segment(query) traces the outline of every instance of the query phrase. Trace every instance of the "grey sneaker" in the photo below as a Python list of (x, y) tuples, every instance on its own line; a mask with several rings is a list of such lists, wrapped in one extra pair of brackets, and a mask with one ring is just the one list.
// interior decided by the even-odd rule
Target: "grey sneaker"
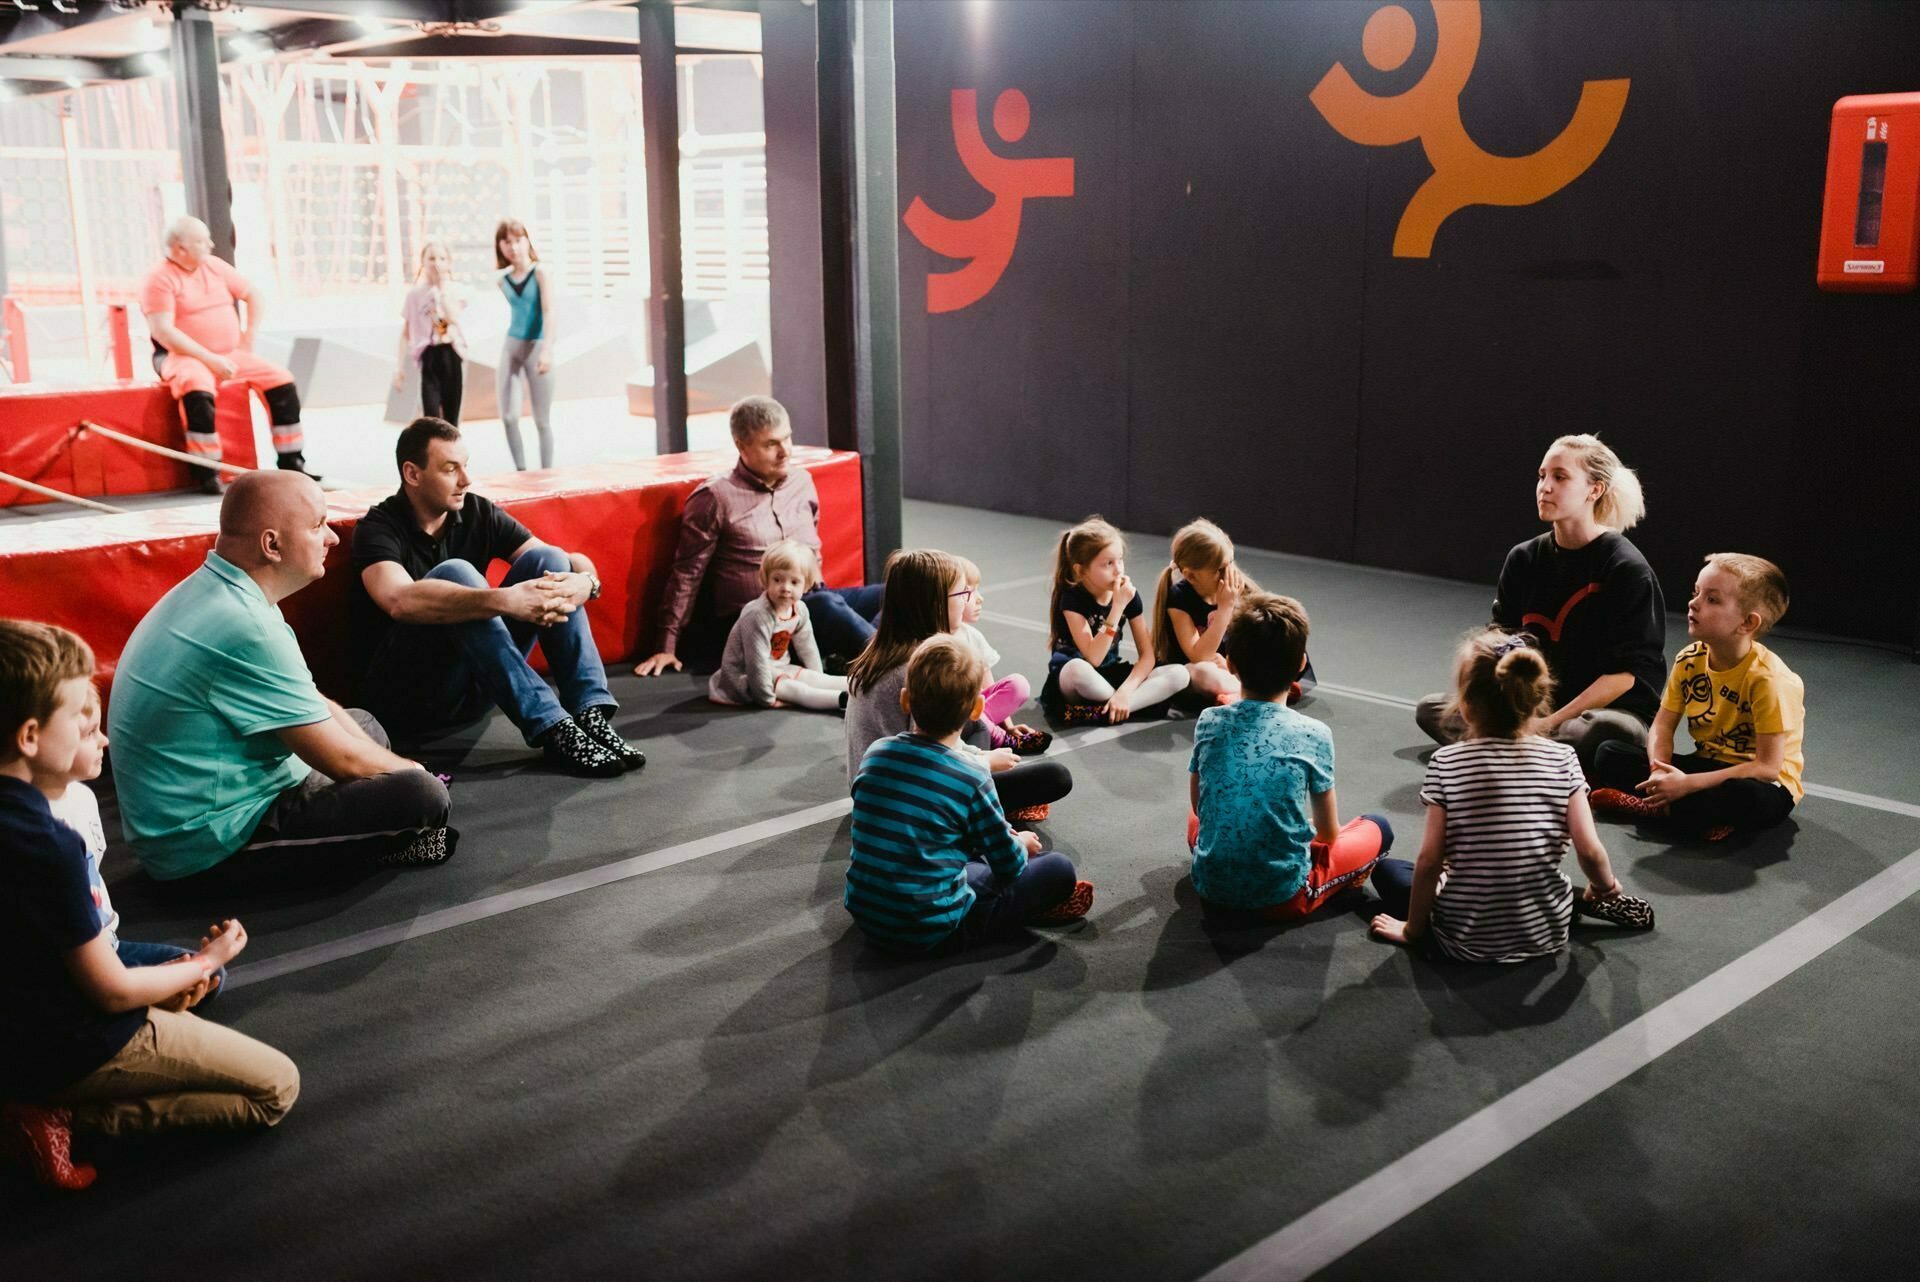
[(590, 734), (571, 718), (558, 722), (536, 740), (548, 762), (566, 773), (582, 777), (609, 778), (623, 774), (626, 768), (619, 755)]
[(581, 711), (575, 719), (582, 730), (599, 744), (617, 756), (626, 770), (638, 770), (647, 763), (644, 752), (625, 741), (612, 725), (609, 707), (598, 705)]

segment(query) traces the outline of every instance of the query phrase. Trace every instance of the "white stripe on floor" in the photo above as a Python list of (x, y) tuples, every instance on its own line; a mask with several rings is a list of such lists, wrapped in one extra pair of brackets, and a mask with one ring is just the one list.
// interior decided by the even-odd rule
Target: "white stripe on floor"
[(842, 817), (851, 811), (851, 799), (841, 799), (587, 870), (425, 914), (411, 920), (366, 931), (230, 969), (228, 988), (273, 978), (389, 946), (710, 855)]
[[(1806, 794), (1847, 804), (1920, 818), (1920, 805), (1813, 783), (1805, 783), (1802, 788)], [(1384, 706), (1410, 709), (1416, 706), (1416, 700), (1390, 694), (1320, 681), (1313, 689), (1313, 695), (1330, 695)], [(985, 620), (1030, 631), (1046, 632), (1046, 626), (1026, 618), (983, 610), (981, 617)]]
[[(237, 964), (230, 970), (227, 988), (263, 981), (340, 960), (697, 859), (843, 817), (851, 811), (851, 799), (840, 799), (533, 885), (499, 893), (392, 924), (303, 948), (257, 962)], [(1049, 757), (1108, 742), (1161, 723), (1152, 721), (1133, 721), (1056, 737)]]
[(1704, 1029), (1879, 918), (1920, 889), (1920, 850), (1915, 850), (1874, 877), (1748, 953), (1333, 1198), (1206, 1275), (1202, 1282), (1296, 1279), (1310, 1276)]

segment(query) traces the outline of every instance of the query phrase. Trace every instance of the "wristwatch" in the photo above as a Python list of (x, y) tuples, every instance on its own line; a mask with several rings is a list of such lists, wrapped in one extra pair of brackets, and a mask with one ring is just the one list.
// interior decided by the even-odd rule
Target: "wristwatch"
[(588, 576), (591, 586), (591, 588), (588, 599), (593, 600), (598, 599), (602, 593), (602, 581), (594, 574), (589, 573)]

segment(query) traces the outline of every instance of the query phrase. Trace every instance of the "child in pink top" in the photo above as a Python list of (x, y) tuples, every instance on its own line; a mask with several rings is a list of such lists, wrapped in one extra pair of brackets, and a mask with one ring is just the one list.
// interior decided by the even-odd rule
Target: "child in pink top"
[(468, 302), (466, 292), (453, 280), (450, 250), (441, 242), (428, 242), (422, 249), (419, 273), (403, 304), (403, 327), (400, 340), (401, 361), (393, 382), (396, 392), (405, 386), (407, 361), (417, 365), (420, 375), (422, 413), (458, 425), (463, 391), (463, 364), (467, 354), (466, 339), (459, 320)]

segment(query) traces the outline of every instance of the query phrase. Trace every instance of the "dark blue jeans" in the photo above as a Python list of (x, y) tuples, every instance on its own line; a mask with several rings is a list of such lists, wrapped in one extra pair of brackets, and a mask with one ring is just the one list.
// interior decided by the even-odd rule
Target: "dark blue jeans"
[[(123, 966), (133, 968), (168, 964), (178, 958), (191, 955), (192, 950), (172, 945), (121, 940), (116, 942), (116, 953)], [(196, 1010), (205, 1007), (225, 988), (227, 977), (226, 967), (219, 967), (215, 973), (216, 982), (196, 1006)]]
[[(579, 608), (559, 623), (543, 628), (530, 623), (498, 617), (457, 624), (394, 624), (370, 666), (365, 682), (367, 706), (389, 730), (412, 733), (468, 723), (482, 715), (489, 703), (506, 713), (529, 744), (571, 714), (596, 706), (617, 707), (588, 624), (586, 608)], [(571, 568), (566, 552), (539, 544), (516, 559), (501, 586), (508, 586)], [(430, 571), (425, 577), (485, 589), (486, 579), (466, 560), (449, 560)], [(537, 640), (559, 694), (532, 669), (527, 657)]]
[(987, 864), (973, 860), (966, 865), (966, 877), (975, 894), (974, 903), (955, 931), (941, 946), (940, 952), (956, 952), (1022, 929), (1036, 916), (1066, 900), (1076, 885), (1076, 870), (1067, 856), (1056, 852), (1044, 852), (1028, 859), (1022, 871), (1011, 882), (1001, 883)]
[(850, 660), (863, 650), (875, 631), (874, 623), (880, 611), (883, 591), (882, 584), (847, 588), (814, 588), (804, 597), (819, 650), (823, 656), (834, 655)]

